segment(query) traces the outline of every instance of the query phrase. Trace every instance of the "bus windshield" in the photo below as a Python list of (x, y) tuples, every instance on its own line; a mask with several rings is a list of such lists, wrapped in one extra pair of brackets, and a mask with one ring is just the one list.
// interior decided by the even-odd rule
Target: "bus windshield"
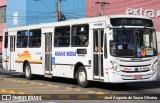
[(133, 57), (137, 58), (156, 56), (158, 52), (157, 52), (156, 35), (155, 31), (154, 29), (142, 28), (138, 29), (140, 28), (135, 29), (127, 28), (122, 27), (124, 28), (114, 28), (113, 31), (113, 40), (110, 41), (110, 52), (112, 56), (119, 57)]

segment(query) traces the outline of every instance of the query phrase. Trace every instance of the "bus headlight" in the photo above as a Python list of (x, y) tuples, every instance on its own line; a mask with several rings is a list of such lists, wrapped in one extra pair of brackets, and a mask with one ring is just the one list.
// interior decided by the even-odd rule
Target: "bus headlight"
[(158, 60), (155, 60), (152, 65), (151, 64), (150, 70), (154, 70), (156, 68)]
[(115, 70), (116, 71), (120, 71), (120, 70), (117, 63), (115, 61), (111, 60), (110, 59), (110, 64), (109, 68)]
[(117, 65), (114, 67), (115, 70), (119, 72), (120, 71)]
[(112, 66), (112, 70), (113, 69), (117, 71), (120, 71), (118, 67), (117, 63), (114, 62)]

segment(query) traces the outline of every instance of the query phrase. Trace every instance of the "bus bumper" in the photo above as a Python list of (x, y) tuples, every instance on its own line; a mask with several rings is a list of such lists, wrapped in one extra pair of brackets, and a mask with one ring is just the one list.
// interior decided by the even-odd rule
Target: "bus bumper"
[(118, 72), (112, 69), (108, 70), (110, 71), (109, 74), (109, 82), (112, 83), (119, 83), (134, 82), (142, 82), (149, 81), (153, 81), (157, 80), (157, 68), (153, 69), (155, 70), (151, 70), (147, 72), (132, 73), (130, 73)]

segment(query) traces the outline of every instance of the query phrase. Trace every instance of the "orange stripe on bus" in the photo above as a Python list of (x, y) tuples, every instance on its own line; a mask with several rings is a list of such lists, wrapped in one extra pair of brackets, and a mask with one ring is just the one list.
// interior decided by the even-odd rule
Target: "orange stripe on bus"
[[(29, 60), (28, 59), (29, 63), (36, 64), (42, 64), (42, 60)], [(25, 61), (21, 59), (16, 59), (15, 62), (22, 63)], [(27, 60), (27, 59), (26, 58), (26, 60)]]
[(37, 64), (42, 64), (42, 60), (29, 60), (30, 63)]
[(10, 62), (6, 59), (4, 59), (3, 62)]

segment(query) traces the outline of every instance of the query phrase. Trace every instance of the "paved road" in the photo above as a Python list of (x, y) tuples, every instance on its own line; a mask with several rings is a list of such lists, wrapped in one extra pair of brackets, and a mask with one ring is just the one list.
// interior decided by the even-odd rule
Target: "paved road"
[[(92, 82), (90, 87), (88, 88), (79, 88), (81, 87), (77, 86), (76, 81), (72, 79), (56, 78), (49, 79), (47, 78), (43, 78), (42, 76), (38, 76), (33, 80), (27, 80), (25, 79), (23, 74), (15, 73), (8, 72), (0, 68), (0, 94), (45, 94), (106, 94), (113, 94), (111, 95), (118, 94), (160, 94), (160, 72), (158, 72), (158, 80), (153, 82), (147, 82), (135, 83), (131, 83), (126, 85), (120, 86), (98, 82)], [(70, 103), (70, 101), (53, 101), (56, 103), (61, 103), (65, 102), (66, 103)], [(102, 103), (107, 101), (99, 101), (93, 100), (95, 101), (88, 101), (87, 102), (90, 102), (94, 103), (98, 102)], [(73, 101), (72, 102), (80, 103), (82, 102), (86, 103), (86, 102), (86, 101)], [(133, 100), (135, 101), (131, 100), (133, 101), (129, 101), (129, 103), (133, 103), (138, 102), (140, 101)], [(68, 98), (68, 95), (62, 95), (61, 98)], [(84, 97), (80, 95), (79, 98), (81, 99), (87, 97)], [(151, 101), (155, 103), (156, 103), (160, 102), (157, 100), (155, 101)], [(109, 102), (116, 102), (118, 101), (112, 100)], [(144, 100), (140, 102), (145, 102), (149, 100)], [(11, 101), (13, 102), (19, 102), (21, 101)], [(46, 102), (52, 102), (50, 101), (43, 101)], [(12, 102), (10, 101), (8, 101), (8, 103)], [(160, 64), (159, 67), (157, 68), (160, 68)], [(125, 101), (124, 101), (122, 102), (127, 102)]]

